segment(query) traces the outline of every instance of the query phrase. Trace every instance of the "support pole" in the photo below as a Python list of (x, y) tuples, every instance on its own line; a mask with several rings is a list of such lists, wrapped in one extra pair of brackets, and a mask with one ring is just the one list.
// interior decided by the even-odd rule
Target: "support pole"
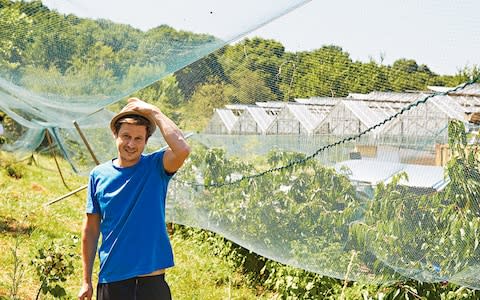
[(342, 300), (346, 299), (345, 298), (345, 291), (347, 287), (348, 283), (348, 278), (351, 271), (354, 259), (357, 253), (354, 249), (352, 252), (352, 255), (349, 263), (347, 267), (346, 273), (344, 279), (344, 283), (341, 294), (339, 299)]
[[(96, 164), (96, 166), (100, 164), (88, 142), (86, 138), (80, 128), (75, 119), (73, 123), (75, 127), (79, 133), (82, 140), (86, 146), (89, 152)], [(89, 185), (85, 185), (80, 187), (75, 190), (68, 193), (53, 200), (47, 203), (43, 205), (47, 206), (53, 204), (73, 195), (87, 188), (88, 186)]]
[(44, 206), (48, 206), (64, 199), (81, 191), (87, 188), (87, 185), (84, 185), (68, 193), (53, 200), (48, 202), (49, 203), (44, 204)]
[[(66, 183), (62, 172), (56, 157), (56, 154), (54, 149), (52, 146), (53, 144), (52, 139), (50, 133), (48, 129), (46, 129), (46, 136), (52, 153), (56, 166), (61, 178), (64, 185), (67, 189), (70, 189)], [(33, 153), (32, 156), (33, 158)]]
[(74, 120), (73, 123), (83, 141), (87, 148), (89, 152), (96, 164), (97, 165), (99, 165), (100, 164), (88, 142), (86, 138), (80, 128), (76, 120)]

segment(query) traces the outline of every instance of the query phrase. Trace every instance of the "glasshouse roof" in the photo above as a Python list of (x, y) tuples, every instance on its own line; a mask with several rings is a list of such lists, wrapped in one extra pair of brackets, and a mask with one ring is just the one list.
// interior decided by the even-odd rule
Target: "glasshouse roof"
[(380, 123), (388, 116), (383, 111), (379, 111), (373, 110), (367, 106), (364, 102), (348, 100), (343, 100), (341, 103), (346, 107), (368, 128)]
[(225, 104), (225, 108), (232, 110), (245, 110), (248, 105), (242, 104), (227, 104), (226, 106)]
[(275, 101), (268, 101), (264, 102), (256, 102), (255, 104), (260, 107), (269, 108), (274, 108), (281, 109), (285, 106), (285, 102)]
[(449, 96), (436, 96), (432, 98), (431, 97), (430, 103), (435, 106), (441, 111), (445, 113), (450, 119), (464, 120), (466, 110), (459, 104)]
[(418, 188), (422, 188), (440, 190), (446, 185), (449, 179), (445, 179), (443, 166), (430, 166), (407, 164), (375, 160), (361, 159), (356, 160), (349, 160), (337, 163), (335, 166), (337, 172), (344, 174), (354, 181), (374, 185), (381, 183), (389, 183), (395, 175), (399, 175), (402, 171), (406, 173), (408, 180), (403, 179), (399, 182), (401, 185)]
[(246, 109), (238, 121), (240, 123), (245, 116), (243, 115), (247, 114), (253, 118), (253, 119), (257, 124), (260, 128), (261, 132), (265, 132), (269, 125), (273, 122), (274, 118), (273, 116), (267, 114), (265, 110), (263, 108), (255, 106), (247, 106)]
[(465, 111), (472, 112), (476, 112), (480, 111), (480, 96), (453, 96), (452, 102), (453, 101), (454, 101), (461, 105), (464, 109)]
[(332, 106), (336, 105), (339, 101), (343, 100), (344, 98), (321, 97), (320, 97), (313, 97), (309, 98), (298, 98), (294, 99), (296, 103), (311, 105), (319, 105)]
[(295, 104), (287, 104), (286, 107), (292, 114), (302, 125), (307, 131), (311, 133), (322, 120), (325, 115), (320, 113), (314, 114), (310, 111), (307, 105)]
[(238, 118), (238, 117), (235, 116), (231, 110), (227, 109), (216, 109), (215, 111), (218, 115), (227, 129), (230, 131), (233, 127)]
[(478, 83), (474, 83), (476, 84), (472, 84), (464, 88), (460, 91), (450, 93), (450, 94), (455, 95), (464, 95), (479, 96), (480, 98), (480, 84)]
[[(480, 98), (480, 85), (479, 83), (475, 83), (468, 86), (467, 86), (459, 91), (454, 92), (450, 92), (449, 95), (462, 95), (475, 96), (479, 96)], [(428, 90), (429, 89), (436, 92), (446, 92), (453, 89), (453, 87), (432, 86), (428, 86)]]
[(410, 103), (414, 101), (422, 99), (427, 96), (427, 94), (419, 93), (412, 93), (390, 92), (382, 92), (374, 91), (367, 94), (351, 93), (347, 96), (348, 99), (365, 100), (365, 101), (396, 102)]

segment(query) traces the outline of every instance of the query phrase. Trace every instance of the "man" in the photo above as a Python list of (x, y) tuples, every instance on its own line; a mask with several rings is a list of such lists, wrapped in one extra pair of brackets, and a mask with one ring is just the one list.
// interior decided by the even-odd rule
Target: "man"
[[(91, 171), (88, 186), (86, 212), (82, 233), (82, 249), (83, 283), (78, 299), (91, 299), (93, 293), (92, 272), (99, 235), (103, 235), (99, 251), (100, 267), (97, 289), (97, 299), (103, 300), (136, 299), (171, 299), (170, 290), (164, 278), (166, 268), (174, 266), (173, 253), (167, 233), (165, 221), (165, 200), (169, 179), (182, 165), (190, 153), (190, 148), (178, 127), (156, 107), (136, 98), (131, 98), (121, 112), (112, 119), (110, 125), (116, 144), (118, 156), (112, 160), (98, 166)], [(157, 126), (168, 145), (168, 149), (148, 154), (143, 154), (146, 143)]]

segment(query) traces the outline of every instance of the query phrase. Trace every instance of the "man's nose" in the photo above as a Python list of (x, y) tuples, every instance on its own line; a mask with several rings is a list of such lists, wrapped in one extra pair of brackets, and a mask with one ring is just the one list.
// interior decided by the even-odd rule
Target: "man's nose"
[(135, 144), (136, 144), (134, 139), (129, 139), (127, 143), (128, 146), (135, 146)]

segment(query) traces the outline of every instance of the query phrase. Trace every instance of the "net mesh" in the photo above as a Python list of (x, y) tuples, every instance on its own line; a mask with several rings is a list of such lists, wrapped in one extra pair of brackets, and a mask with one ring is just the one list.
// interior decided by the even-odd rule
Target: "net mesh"
[[(165, 4), (166, 16), (176, 19), (179, 30), (148, 14), (152, 7), (142, 2), (128, 8), (131, 16), (143, 16), (150, 21), (150, 28), (139, 28), (129, 19), (108, 20), (102, 13), (102, 4), (68, 1), (73, 8), (62, 8), (62, 14), (38, 2), (25, 3), (0, 1), (0, 110), (7, 116), (4, 120), (6, 142), (1, 150), (32, 151), (45, 145), (46, 131), (53, 138), (55, 145), (77, 173), (86, 174), (96, 165), (83, 136), (99, 162), (104, 162), (117, 155), (107, 124), (128, 96), (137, 96), (158, 106), (186, 132), (193, 151), (185, 166), (175, 176), (170, 185), (167, 218), (173, 222), (214, 231), (248, 249), (273, 260), (335, 278), (381, 283), (408, 278), (426, 282), (447, 281), (479, 289), (480, 173), (478, 147), (479, 135), (480, 87), (478, 66), (461, 66), (451, 74), (439, 74), (412, 59), (400, 58), (389, 64), (371, 59), (367, 61), (355, 60), (342, 48), (318, 37), (325, 45), (312, 50), (287, 51), (280, 41), (255, 37), (238, 39), (258, 27), (302, 6), (306, 1), (287, 1), (263, 6), (253, 1), (243, 1), (225, 8), (207, 2), (202, 9), (192, 9), (193, 3)], [(149, 151), (165, 145), (158, 131), (149, 142)], [(480, 24), (476, 18), (468, 19), (470, 28), (478, 33)], [(478, 40), (472, 34), (471, 47), (479, 49)], [(444, 44), (455, 42), (448, 34)], [(456, 57), (443, 57), (444, 64)], [(60, 3), (50, 2), (51, 7), (60, 7)], [(342, 13), (351, 14), (348, 7)]]

